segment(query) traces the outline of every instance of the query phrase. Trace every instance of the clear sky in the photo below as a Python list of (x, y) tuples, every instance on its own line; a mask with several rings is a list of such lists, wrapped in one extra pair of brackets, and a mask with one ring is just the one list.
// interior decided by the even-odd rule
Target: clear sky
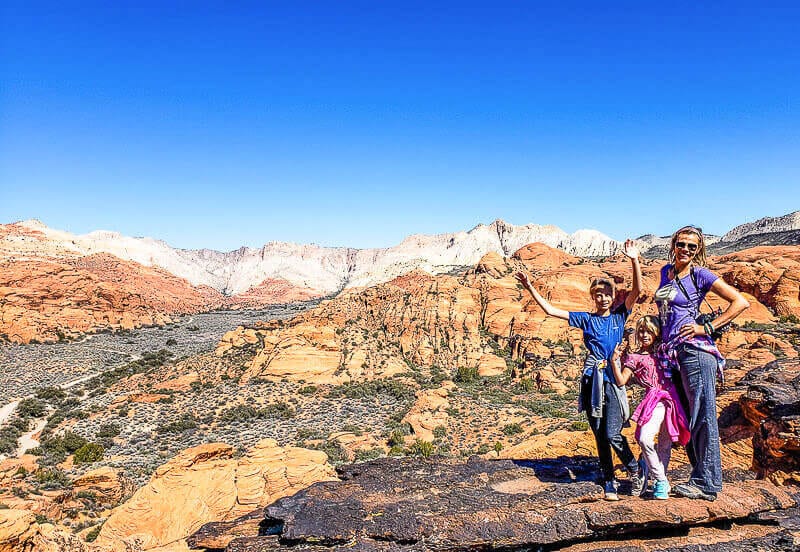
[(664, 234), (689, 222), (719, 234), (740, 223), (800, 210), (800, 8), (799, 2), (512, 2), (364, 1), (276, 2), (20, 1), (0, 1), (0, 223), (36, 217), (50, 226), (80, 234), (99, 228), (160, 238), (177, 247), (229, 249), (275, 240), (359, 247), (391, 247), (408, 234), (458, 231), (499, 218), (515, 224), (554, 224), (568, 231), (593, 227), (617, 239), (649, 232)]

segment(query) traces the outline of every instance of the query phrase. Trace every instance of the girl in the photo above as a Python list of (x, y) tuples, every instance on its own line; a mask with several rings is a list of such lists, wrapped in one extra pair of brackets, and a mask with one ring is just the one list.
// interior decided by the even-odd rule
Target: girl
[[(612, 358), (612, 368), (617, 384), (621, 386), (627, 384), (632, 375), (646, 390), (645, 395), (631, 418), (637, 423), (635, 436), (641, 448), (650, 474), (655, 477), (654, 498), (666, 501), (671, 490), (666, 473), (671, 454), (672, 443), (677, 442), (684, 446), (689, 440), (690, 435), (687, 420), (674, 384), (657, 361), (655, 354), (660, 334), (660, 325), (657, 317), (648, 315), (641, 318), (637, 321), (634, 338), (638, 351), (625, 353), (620, 364), (620, 352), (622, 347), (618, 346)], [(646, 476), (640, 488), (632, 490), (641, 493), (646, 489)], [(658, 443), (653, 442), (658, 434)]]
[[(750, 305), (748, 301), (736, 290), (706, 268), (706, 257), (704, 237), (700, 228), (686, 226), (676, 231), (671, 238), (669, 253), (670, 262), (661, 269), (661, 280), (655, 298), (659, 308), (663, 342), (658, 351), (658, 356), (666, 372), (671, 372), (686, 411), (689, 415), (691, 435), (686, 451), (693, 467), (689, 482), (675, 486), (672, 492), (683, 497), (713, 501), (722, 487), (722, 475), (719, 432), (717, 419), (715, 382), (717, 372), (725, 362), (710, 336), (715, 330), (730, 322)], [(727, 309), (709, 323), (699, 325), (696, 321), (702, 302), (709, 290), (729, 303)]]
[(554, 307), (532, 286), (526, 273), (518, 272), (515, 276), (546, 314), (568, 321), (569, 325), (583, 330), (584, 343), (589, 352), (584, 363), (584, 372), (581, 383), (580, 409), (586, 411), (590, 427), (595, 438), (602, 474), (606, 500), (619, 500), (616, 490), (617, 486), (614, 476), (614, 467), (611, 452), (612, 447), (629, 472), (633, 488), (640, 486), (643, 474), (621, 430), (628, 417), (628, 407), (625, 389), (616, 385), (609, 370), (605, 369), (616, 347), (622, 340), (625, 322), (641, 290), (641, 272), (638, 249), (632, 240), (627, 239), (624, 246), (624, 252), (631, 260), (633, 276), (632, 290), (628, 294), (624, 304), (612, 311), (611, 307), (615, 296), (613, 282), (605, 278), (597, 278), (590, 285), (590, 295), (594, 304), (594, 312), (570, 312)]

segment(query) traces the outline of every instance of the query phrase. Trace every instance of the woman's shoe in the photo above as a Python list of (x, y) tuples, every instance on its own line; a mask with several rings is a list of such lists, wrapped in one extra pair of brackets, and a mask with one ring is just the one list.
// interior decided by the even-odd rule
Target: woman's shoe
[(678, 484), (672, 489), (673, 493), (679, 496), (691, 499), (701, 499), (709, 501), (715, 501), (717, 497), (717, 493), (708, 493), (696, 486), (690, 483), (683, 484)]
[(671, 488), (669, 482), (666, 480), (656, 480), (654, 487), (654, 491), (653, 498), (660, 500), (664, 500), (668, 499)]

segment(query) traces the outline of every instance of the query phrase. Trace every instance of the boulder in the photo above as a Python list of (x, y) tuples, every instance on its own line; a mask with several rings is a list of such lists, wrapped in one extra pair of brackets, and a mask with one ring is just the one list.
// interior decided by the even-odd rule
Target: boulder
[(335, 473), (326, 462), (327, 457), (323, 452), (291, 447), (281, 447), (272, 439), (264, 439), (245, 455), (235, 459), (233, 447), (220, 443), (205, 444), (186, 450), (156, 470), (149, 483), (140, 489), (124, 504), (113, 510), (97, 538), (97, 543), (121, 552), (132, 546), (145, 550), (173, 550), (186, 549), (185, 538), (207, 522), (233, 519), (318, 481), (332, 480)]

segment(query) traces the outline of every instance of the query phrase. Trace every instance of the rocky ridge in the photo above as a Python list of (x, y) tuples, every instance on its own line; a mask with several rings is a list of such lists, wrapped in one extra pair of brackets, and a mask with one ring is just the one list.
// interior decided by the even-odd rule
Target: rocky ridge
[(227, 295), (241, 294), (265, 281), (284, 280), (295, 286), (317, 291), (317, 296), (330, 294), (349, 287), (362, 287), (385, 281), (416, 268), (437, 273), (475, 264), (481, 256), (490, 251), (506, 255), (528, 243), (541, 242), (579, 256), (600, 256), (614, 254), (619, 248), (619, 243), (594, 230), (580, 230), (570, 235), (556, 227), (531, 224), (517, 226), (498, 220), (488, 225), (481, 224), (469, 231), (435, 235), (411, 235), (395, 247), (380, 249), (333, 248), (271, 241), (258, 249), (244, 247), (225, 253), (209, 250), (191, 250), (173, 249), (163, 242), (149, 238), (131, 238), (114, 232), (98, 231), (79, 236), (49, 228), (37, 221), (26, 221), (5, 226), (0, 233), (5, 254), (21, 258), (46, 252), (50, 255), (72, 254), (85, 255), (103, 252), (147, 266), (158, 266), (196, 285), (207, 285)]

